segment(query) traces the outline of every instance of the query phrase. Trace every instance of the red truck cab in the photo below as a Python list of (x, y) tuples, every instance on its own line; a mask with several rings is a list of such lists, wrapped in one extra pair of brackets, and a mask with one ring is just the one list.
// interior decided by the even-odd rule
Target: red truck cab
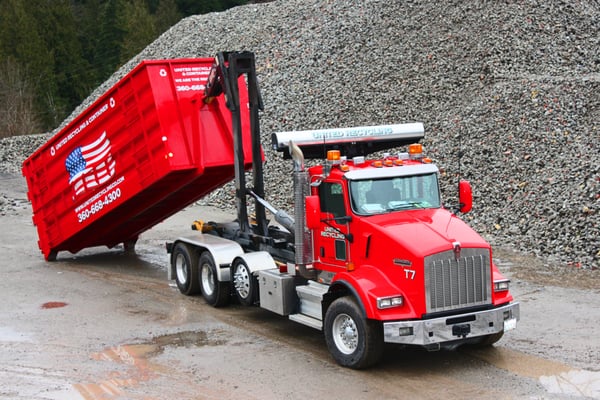
[[(514, 327), (519, 316), (518, 305), (512, 304), (507, 282), (493, 263), (490, 245), (453, 212), (443, 207), (438, 182), (439, 169), (421, 154), (421, 146), (411, 146), (410, 154), (386, 155), (380, 160), (366, 160), (362, 157), (346, 160), (340, 157), (337, 151), (330, 152), (328, 165), (309, 168), (310, 181), (320, 183), (311, 187), (312, 196), (307, 201), (307, 223), (312, 232), (314, 248), (314, 268), (328, 273), (319, 273), (319, 282), (351, 291), (358, 299), (367, 319), (383, 322), (385, 342), (423, 345), (429, 348), (451, 347), (464, 343), (467, 336), (474, 342), (496, 342), (505, 331)], [(468, 184), (462, 183), (464, 207), (470, 208), (470, 192)]]

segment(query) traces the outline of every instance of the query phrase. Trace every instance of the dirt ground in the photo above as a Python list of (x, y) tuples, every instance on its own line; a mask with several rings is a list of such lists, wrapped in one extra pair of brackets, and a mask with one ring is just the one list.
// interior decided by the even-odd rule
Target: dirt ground
[(418, 349), (388, 346), (382, 364), (363, 372), (340, 368), (328, 354), (322, 333), (263, 310), (235, 305), (220, 309), (208, 307), (200, 297), (184, 297), (167, 278), (165, 242), (187, 232), (193, 219), (228, 220), (232, 217), (217, 209), (195, 206), (182, 211), (142, 235), (133, 255), (120, 249), (92, 248), (76, 254), (60, 253), (57, 262), (46, 263), (40, 253), (22, 178), (5, 175), (0, 181), (1, 192), (21, 200), (1, 216), (0, 307), (0, 399), (295, 399), (318, 398), (344, 399), (461, 398), (500, 399), (600, 399), (600, 279), (598, 271), (585, 271), (570, 267), (550, 266), (543, 260), (504, 249), (495, 249), (495, 260), (503, 272), (512, 279), (512, 294), (521, 304), (521, 322), (491, 349), (460, 348), (455, 351), (428, 352)]

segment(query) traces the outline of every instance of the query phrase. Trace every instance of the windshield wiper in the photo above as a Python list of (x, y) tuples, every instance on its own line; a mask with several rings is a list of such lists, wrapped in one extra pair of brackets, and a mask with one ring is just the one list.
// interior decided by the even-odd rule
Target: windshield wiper
[(403, 202), (389, 206), (386, 209), (386, 211), (393, 211), (403, 209), (413, 208), (417, 208), (421, 209), (422, 208), (427, 208), (420, 203), (422, 202), (412, 201), (403, 201)]

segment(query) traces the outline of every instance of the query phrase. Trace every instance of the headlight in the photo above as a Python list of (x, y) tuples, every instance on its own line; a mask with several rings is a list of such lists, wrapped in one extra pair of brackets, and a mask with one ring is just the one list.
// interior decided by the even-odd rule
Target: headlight
[(380, 309), (402, 306), (403, 304), (403, 296), (391, 296), (393, 297), (378, 298), (377, 301), (377, 307)]
[(509, 286), (510, 280), (506, 279), (504, 280), (502, 280), (494, 281), (494, 291), (496, 292), (507, 291), (509, 290)]

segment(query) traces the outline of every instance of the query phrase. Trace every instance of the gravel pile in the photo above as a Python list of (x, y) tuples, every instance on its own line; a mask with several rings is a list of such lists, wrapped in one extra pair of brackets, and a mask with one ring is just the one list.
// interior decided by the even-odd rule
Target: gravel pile
[[(234, 8), (225, 12), (189, 17), (171, 28), (100, 87), (82, 106), (85, 106), (143, 59), (211, 56), (222, 50), (249, 50), (255, 52), (265, 110), (261, 115), (263, 142), (268, 149), (270, 134), (275, 131), (423, 121), (426, 128), (425, 149), (443, 170), (443, 191), (448, 204), (455, 202), (459, 149), (463, 152), (460, 169), (462, 177), (470, 180), (474, 189), (474, 210), (463, 218), (495, 245), (506, 245), (560, 263), (589, 268), (599, 267), (600, 255), (600, 11), (595, 1), (524, 0), (483, 2), (475, 0), (431, 1), (335, 0), (285, 0)], [(291, 212), (290, 163), (280, 162), (280, 156), (268, 150), (266, 167), (268, 200)], [(5, 140), (0, 147), (0, 171), (11, 171), (23, 150), (30, 153), (46, 136), (37, 136)], [(228, 208), (232, 203), (221, 191), (202, 200)], [(232, 187), (222, 189), (229, 194)]]

